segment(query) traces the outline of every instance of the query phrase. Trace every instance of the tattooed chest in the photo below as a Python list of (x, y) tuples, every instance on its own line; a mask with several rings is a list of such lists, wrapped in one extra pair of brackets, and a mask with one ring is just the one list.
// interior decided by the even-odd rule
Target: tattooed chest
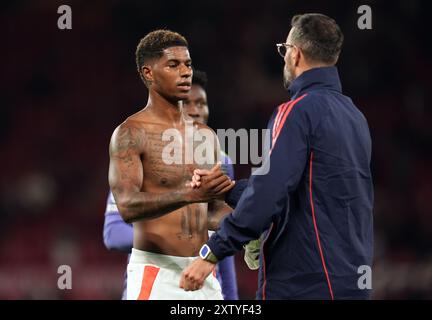
[(203, 167), (196, 164), (192, 161), (185, 161), (184, 153), (188, 146), (187, 147), (180, 137), (176, 142), (173, 138), (169, 141), (163, 141), (161, 133), (147, 133), (147, 137), (146, 150), (143, 162), (144, 170), (144, 176), (154, 184), (163, 187), (174, 187), (184, 185), (186, 181), (190, 180), (193, 174), (194, 169)]

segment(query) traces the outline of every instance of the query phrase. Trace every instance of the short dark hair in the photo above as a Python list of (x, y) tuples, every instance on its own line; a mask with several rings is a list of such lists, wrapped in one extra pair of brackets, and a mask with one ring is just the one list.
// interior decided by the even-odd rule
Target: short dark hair
[(145, 80), (141, 72), (141, 67), (151, 59), (158, 58), (162, 57), (164, 48), (165, 49), (176, 46), (183, 46), (188, 47), (188, 43), (186, 39), (181, 35), (179, 33), (164, 29), (159, 29), (161, 30), (156, 30), (149, 33), (143, 38), (140, 41), (137, 47), (136, 52), (136, 65), (140, 76), (145, 83)]
[(193, 75), (192, 84), (201, 86), (203, 89), (207, 89), (206, 88), (208, 80), (207, 75), (205, 72), (200, 70), (194, 69), (193, 71)]
[(295, 15), (291, 21), (291, 25), (294, 29), (291, 40), (293, 44), (301, 48), (306, 58), (314, 62), (321, 62), (332, 65), (336, 63), (340, 54), (344, 37), (340, 29), (335, 20), (325, 15), (316, 13), (309, 13), (307, 14)]

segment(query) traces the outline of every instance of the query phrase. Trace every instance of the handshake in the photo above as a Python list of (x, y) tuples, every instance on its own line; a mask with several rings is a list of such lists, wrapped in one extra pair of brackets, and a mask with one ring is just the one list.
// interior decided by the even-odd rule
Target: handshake
[[(235, 181), (231, 181), (231, 179), (222, 172), (220, 162), (210, 170), (200, 169), (195, 169), (192, 178), (188, 186), (194, 189), (199, 189), (203, 188), (207, 190), (208, 195), (212, 194), (215, 199), (224, 199), (231, 207), (235, 207), (240, 197), (242, 192), (247, 187), (247, 180), (240, 180), (237, 190), (233, 190), (233, 192), (228, 192), (234, 189)], [(245, 252), (244, 259), (247, 265), (251, 270), (255, 270), (259, 268), (259, 258), (262, 239), (259, 239), (250, 241), (244, 248)]]
[(204, 202), (209, 202), (215, 200), (224, 200), (224, 194), (231, 190), (235, 186), (235, 181), (232, 181), (221, 169), (221, 163), (217, 163), (211, 170), (201, 169), (195, 169), (191, 181), (186, 182), (186, 186), (188, 190), (187, 195), (187, 200), (189, 203)]

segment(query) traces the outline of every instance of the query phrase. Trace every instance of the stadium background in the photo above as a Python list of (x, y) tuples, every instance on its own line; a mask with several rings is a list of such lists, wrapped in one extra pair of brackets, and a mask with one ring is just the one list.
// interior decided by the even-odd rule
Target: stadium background
[[(285, 41), (291, 16), (297, 13), (312, 12), (324, 13), (336, 19), (345, 34), (344, 48), (338, 65), (345, 93), (351, 97), (368, 119), (373, 139), (373, 173), (375, 184), (375, 235), (376, 243), (373, 282), (375, 299), (432, 298), (432, 209), (431, 98), (432, 86), (431, 37), (426, 25), (429, 14), (423, 1), (247, 1), (13, 1), (0, 3), (1, 62), (0, 155), (1, 174), (0, 193), (0, 299), (116, 299), (120, 297), (126, 256), (105, 250), (102, 241), (103, 214), (107, 192), (108, 144), (111, 133), (119, 122), (145, 105), (147, 93), (136, 72), (134, 54), (139, 39), (151, 30), (164, 27), (180, 32), (188, 38), (194, 66), (207, 71), (209, 78), (210, 126), (214, 128), (264, 128), (273, 108), (288, 97), (281, 84), (283, 63), (274, 44)], [(256, 273), (246, 269), (241, 255), (236, 255), (240, 298), (253, 299), (256, 286)], [(373, 30), (357, 29), (357, 7), (369, 3), (373, 14)], [(62, 3), (72, 6), (72, 30), (59, 30), (57, 9)], [(64, 263), (72, 268), (72, 290), (59, 290), (57, 268)], [(237, 166), (237, 177), (247, 177), (249, 170), (244, 166)]]

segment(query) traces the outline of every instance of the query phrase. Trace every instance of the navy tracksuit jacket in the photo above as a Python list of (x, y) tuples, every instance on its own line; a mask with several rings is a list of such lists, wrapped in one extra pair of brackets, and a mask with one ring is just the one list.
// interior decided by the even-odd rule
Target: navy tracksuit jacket
[(209, 239), (208, 244), (214, 254), (220, 259), (239, 250), (252, 239), (258, 239), (263, 232), (265, 240), (261, 246), (259, 280), (257, 299), (358, 299), (369, 298), (371, 290), (358, 285), (365, 282), (362, 271), (372, 267), (373, 249), (373, 187), (370, 169), (371, 149), (371, 139), (366, 119), (349, 98), (341, 94), (341, 85), (336, 67), (324, 67), (308, 70), (295, 79), (289, 88), (292, 100), (279, 106), (271, 117), (268, 127), (272, 134), (272, 146), (268, 160), (271, 168), (267, 174), (251, 176), (234, 212), (223, 219), (219, 230)]

